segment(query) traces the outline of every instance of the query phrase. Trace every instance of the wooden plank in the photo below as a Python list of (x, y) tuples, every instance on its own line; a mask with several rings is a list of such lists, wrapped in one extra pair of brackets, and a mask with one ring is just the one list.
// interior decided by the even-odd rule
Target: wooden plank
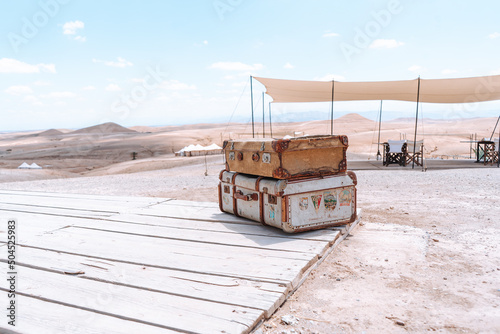
[(25, 199), (16, 203), (10, 203), (0, 202), (0, 210), (8, 210), (16, 212), (39, 213), (44, 214), (65, 216), (72, 217), (109, 217), (120, 214), (120, 212), (135, 213), (140, 215), (166, 217), (181, 219), (195, 219), (216, 222), (228, 222), (245, 224), (260, 225), (260, 223), (241, 218), (221, 212), (215, 209), (203, 207), (199, 208), (193, 207), (166, 206), (158, 209), (148, 208), (138, 208), (102, 207), (99, 208), (92, 205), (94, 203), (88, 203), (84, 206), (80, 205), (74, 205), (71, 207), (64, 204), (59, 205), (37, 205), (31, 204)]
[(236, 233), (245, 235), (268, 236), (282, 237), (289, 239), (302, 239), (324, 241), (329, 242), (335, 239), (336, 231), (332, 228), (310, 231), (296, 234), (292, 234), (284, 232), (280, 229), (259, 224), (243, 224), (228, 222), (217, 222), (198, 220), (180, 219), (165, 217), (145, 216), (127, 213), (104, 219), (107, 221), (113, 221), (126, 222), (136, 224), (143, 224), (168, 227), (186, 230), (211, 231), (216, 231), (228, 233)]
[(18, 247), (18, 266), (24, 266), (51, 271), (57, 271), (61, 273), (71, 273), (84, 272), (79, 277), (138, 287), (159, 292), (231, 305), (235, 305), (257, 309), (264, 311), (266, 316), (270, 316), (283, 301), (288, 290), (284, 285), (273, 283), (259, 282), (233, 278), (171, 270), (117, 262), (100, 260), (83, 256), (73, 255), (23, 247)]
[(55, 208), (63, 209), (88, 210), (115, 213), (127, 210), (132, 207), (146, 207), (159, 203), (157, 202), (145, 202), (129, 200), (121, 202), (113, 201), (105, 201), (97, 199), (86, 199), (64, 198), (47, 197), (39, 196), (17, 195), (0, 195), (0, 203), (5, 204), (20, 205), (40, 207)]
[[(68, 217), (99, 218), (104, 218), (108, 217), (112, 220), (119, 221), (126, 221), (134, 223), (139, 222), (143, 222), (147, 224), (166, 225), (178, 228), (190, 228), (207, 231), (210, 230), (223, 230), (227, 232), (250, 234), (275, 236), (279, 235), (289, 239), (305, 239), (330, 241), (335, 238), (330, 229), (326, 229), (297, 234), (290, 234), (282, 232), (281, 230), (267, 227), (262, 228), (262, 224), (243, 218), (239, 218), (229, 214), (219, 212), (217, 208), (217, 204), (205, 205), (206, 202), (192, 202), (194, 206), (198, 205), (214, 209), (219, 217), (206, 221), (201, 219), (185, 221), (180, 222), (179, 219), (186, 220), (186, 217), (182, 217), (182, 213), (173, 214), (174, 218), (168, 217), (159, 212), (153, 213), (158, 216), (141, 215), (139, 219), (135, 214), (125, 213), (95, 211), (90, 204), (85, 211), (73, 210), (67, 210), (64, 208), (44, 208), (20, 205), (5, 205), (0, 204), (0, 210), (13, 212), (38, 213), (52, 216), (57, 215)], [(180, 201), (175, 200), (161, 203), (160, 206), (172, 202), (169, 206), (174, 207), (178, 204), (185, 207), (180, 209), (185, 211), (188, 201)], [(218, 225), (210, 224), (215, 221), (219, 221), (232, 224), (234, 225)], [(235, 225), (240, 224), (258, 226), (257, 228)], [(200, 217), (199, 213), (194, 217)]]
[[(93, 220), (87, 219), (67, 217), (50, 217), (36, 216), (31, 214), (17, 213), (16, 218), (22, 222), (23, 230), (27, 230), (30, 235), (40, 235), (51, 231), (55, 231), (62, 228), (82, 228), (99, 230), (103, 231), (170, 239), (206, 243), (220, 244), (263, 249), (269, 249), (285, 251), (311, 253), (311, 255), (320, 254), (328, 247), (329, 242), (305, 239), (291, 238), (279, 235), (275, 236), (271, 235), (244, 235), (237, 233), (228, 233), (217, 231), (200, 231), (195, 229), (187, 231), (183, 229), (161, 226), (138, 224), (131, 224), (122, 222)], [(334, 233), (340, 232), (332, 232), (331, 242), (335, 241)], [(26, 240), (21, 232), (22, 240)]]
[[(23, 267), (19, 272), (19, 278), (17, 288), (18, 294), (35, 297), (42, 296), (45, 300), (49, 300), (95, 311), (119, 318), (132, 319), (168, 329), (185, 331), (197, 333), (207, 333), (224, 332), (237, 333), (248, 332), (263, 316), (263, 312), (259, 310), (215, 303), (198, 300), (194, 303), (192, 299), (123, 286), (119, 286), (103, 282), (83, 279), (77, 276), (71, 276)], [(6, 280), (1, 280), (0, 287), (6, 292), (8, 284)], [(0, 266), (0, 274), (3, 278), (7, 275), (7, 271)], [(64, 293), (61, 293), (61, 287), (64, 287)]]
[[(164, 268), (259, 280), (289, 284), (296, 278), (297, 274), (306, 268), (316, 260), (317, 256), (311, 256), (310, 254), (271, 250), (250, 249), (232, 246), (208, 244), (202, 245), (189, 242), (128, 235), (78, 229), (73, 229), (69, 228), (57, 230), (52, 233), (34, 237), (27, 236), (25, 231), (21, 236), (25, 241), (23, 245), (81, 255)], [(1, 235), (3, 241), (5, 242), (5, 236)]]
[(79, 194), (63, 193), (65, 194), (51, 192), (31, 191), (2, 190), (0, 191), (0, 198), (4, 197), (4, 195), (9, 196), (24, 196), (61, 199), (83, 199), (96, 201), (117, 202), (119, 203), (130, 202), (138, 203), (148, 205), (171, 200), (170, 198), (154, 197), (128, 196), (116, 196), (88, 194)]
[(208, 207), (200, 207), (176, 206), (152, 206), (154, 207), (142, 208), (137, 208), (129, 210), (128, 213), (146, 216), (151, 216), (182, 219), (201, 220), (215, 222), (226, 222), (257, 225), (261, 223), (238, 217), (233, 215), (221, 212), (219, 209)]
[(14, 330), (18, 333), (27, 334), (50, 334), (59, 333), (72, 334), (95, 333), (118, 334), (140, 333), (143, 334), (164, 334), (177, 333), (179, 332), (163, 328), (105, 315), (81, 309), (41, 300), (17, 294), (16, 299), (20, 309), (16, 317), (16, 327), (4, 325), (5, 321), (0, 322), (0, 333), (9, 333), (8, 330)]
[(219, 209), (219, 206), (217, 202), (198, 202), (183, 200), (179, 200), (173, 199), (168, 201), (162, 202), (157, 204), (157, 206), (174, 206), (203, 207), (210, 208)]
[(93, 210), (82, 210), (50, 207), (34, 206), (23, 204), (6, 204), (0, 203), (0, 211), (18, 212), (25, 213), (31, 213), (47, 215), (54, 216), (77, 217), (86, 218), (101, 218), (110, 217), (119, 213), (117, 212), (112, 212)]

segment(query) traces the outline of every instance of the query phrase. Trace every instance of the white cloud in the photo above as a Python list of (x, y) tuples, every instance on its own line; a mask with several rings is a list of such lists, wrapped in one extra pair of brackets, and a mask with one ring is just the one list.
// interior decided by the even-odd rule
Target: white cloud
[(236, 87), (244, 87), (249, 83), (246, 81), (242, 81), (244, 82), (239, 82), (233, 83), (233, 86)]
[(73, 98), (77, 96), (75, 93), (64, 91), (66, 92), (52, 92), (48, 94), (44, 94), (40, 95), (40, 97), (45, 98), (55, 98), (53, 99), (62, 98)]
[(206, 40), (204, 40), (203, 43), (204, 45), (208, 45), (208, 41)]
[(24, 95), (33, 93), (32, 89), (28, 86), (19, 85), (15, 86), (12, 86), (6, 89), (5, 92), (6, 93), (12, 95)]
[(328, 38), (332, 37), (336, 37), (341, 36), (337, 33), (329, 32), (326, 33), (325, 34), (324, 32), (323, 37)]
[(386, 48), (386, 49), (395, 48), (404, 45), (404, 43), (402, 42), (397, 41), (393, 39), (376, 39), (370, 44), (369, 48), (375, 48), (379, 49)]
[(424, 68), (418, 65), (413, 65), (409, 67), (408, 70), (412, 72), (420, 72), (424, 70)]
[(36, 97), (32, 95), (27, 95), (29, 96), (25, 96), (24, 101), (33, 104), (31, 105), (40, 106), (44, 104)]
[(95, 90), (96, 88), (94, 86), (90, 85), (88, 86), (86, 86), (81, 89), (89, 91), (91, 90)]
[(239, 62), (217, 62), (212, 64), (209, 68), (212, 69), (217, 69), (229, 71), (256, 71), (261, 70), (264, 66), (261, 64), (254, 64), (252, 65), (246, 64)]
[(110, 85), (106, 86), (105, 90), (108, 91), (120, 91), (121, 89), (118, 85), (114, 84), (108, 84)]
[(169, 81), (165, 81), (162, 85), (163, 88), (169, 90), (192, 90), (196, 89), (196, 86), (194, 85), (189, 85), (185, 83), (180, 82), (177, 80), (167, 80)]
[(293, 69), (294, 67), (291, 63), (287, 62), (284, 66), (285, 69)]
[(336, 74), (326, 74), (326, 75), (319, 77), (315, 77), (314, 80), (319, 81), (333, 81), (331, 80), (340, 81), (345, 81), (346, 79), (344, 76)]
[(19, 61), (15, 59), (7, 58), (2, 58), (0, 61), (0, 73), (39, 73), (41, 72), (56, 73), (55, 66), (54, 64), (41, 64), (33, 65)]
[(495, 70), (490, 71), (490, 75), (500, 75), (500, 68)]
[(82, 21), (76, 20), (78, 21), (74, 21), (66, 22), (63, 26), (63, 34), (68, 35), (75, 35), (78, 29), (83, 29), (85, 25), (84, 24)]
[(130, 62), (121, 57), (117, 57), (117, 61), (106, 61), (95, 59), (93, 59), (93, 62), (96, 63), (102, 63), (106, 65), (106, 66), (117, 67), (123, 68), (129, 66), (133, 66), (133, 63)]
[(86, 41), (86, 37), (79, 35), (77, 35), (77, 32), (85, 27), (85, 24), (81, 21), (76, 20), (78, 21), (74, 21), (66, 22), (63, 26), (63, 34), (71, 36), (73, 39), (81, 42), (85, 42)]
[(495, 32), (487, 36), (491, 39), (494, 39), (500, 37), (500, 33), (499, 32)]
[(441, 73), (446, 75), (451, 74), (457, 73), (459, 71), (452, 69), (443, 69)]
[(38, 66), (42, 72), (55, 73), (56, 73), (55, 66), (54, 64), (39, 64), (35, 66)]

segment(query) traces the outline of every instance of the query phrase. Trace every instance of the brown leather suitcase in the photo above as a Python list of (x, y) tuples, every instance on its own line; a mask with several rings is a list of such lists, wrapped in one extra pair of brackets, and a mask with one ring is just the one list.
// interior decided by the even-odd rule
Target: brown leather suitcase
[(221, 211), (260, 222), (265, 225), (273, 226), (281, 229), (286, 232), (291, 233), (311, 230), (351, 223), (356, 219), (357, 211), (356, 205), (357, 201), (356, 187), (357, 181), (355, 173), (350, 171), (346, 173), (323, 177), (286, 180), (280, 180), (230, 172), (222, 171), (220, 175), (219, 192), (219, 206)]
[(223, 147), (226, 161), (226, 170), (229, 171), (279, 179), (291, 179), (331, 175), (343, 172), (347, 170), (346, 153), (348, 145), (348, 139), (346, 135), (322, 136), (309, 136), (287, 139), (274, 139), (270, 138), (239, 140), (226, 140)]

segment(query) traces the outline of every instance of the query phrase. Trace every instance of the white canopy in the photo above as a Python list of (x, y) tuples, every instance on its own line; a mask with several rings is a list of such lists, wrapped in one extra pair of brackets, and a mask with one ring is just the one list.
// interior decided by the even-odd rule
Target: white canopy
[(416, 102), (419, 80), (420, 88), (419, 101), (433, 103), (469, 103), (496, 100), (500, 100), (500, 75), (492, 76), (450, 79), (420, 79), (397, 81), (363, 82), (315, 81), (288, 80), (253, 77), (266, 87), (266, 93), (272, 97), (274, 102), (322, 102), (335, 101), (378, 100), (394, 100)]
[(31, 168), (30, 165), (25, 162), (23, 162), (19, 167), (18, 165), (18, 169), (27, 169)]
[(210, 145), (206, 147), (205, 146), (205, 150), (220, 150), (223, 148), (219, 146), (218, 145), (214, 143)]
[(29, 168), (34, 169), (42, 169), (42, 167), (40, 167), (40, 166), (33, 162), (29, 167)]
[(222, 150), (222, 148), (216, 144), (214, 143), (210, 145), (205, 147), (199, 144), (194, 145), (192, 144), (183, 148), (177, 152), (175, 153), (180, 154), (184, 152), (188, 152), (207, 151)]

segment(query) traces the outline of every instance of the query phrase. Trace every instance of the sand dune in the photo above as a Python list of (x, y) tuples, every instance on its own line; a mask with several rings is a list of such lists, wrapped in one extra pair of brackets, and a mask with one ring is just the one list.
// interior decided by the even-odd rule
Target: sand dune
[(38, 136), (55, 136), (64, 134), (63, 132), (56, 129), (50, 129), (39, 133)]
[(81, 133), (88, 134), (99, 134), (122, 133), (128, 133), (137, 132), (133, 130), (122, 126), (112, 122), (107, 122), (109, 123), (105, 123), (98, 125), (88, 127), (73, 131), (72, 134), (77, 134)]

